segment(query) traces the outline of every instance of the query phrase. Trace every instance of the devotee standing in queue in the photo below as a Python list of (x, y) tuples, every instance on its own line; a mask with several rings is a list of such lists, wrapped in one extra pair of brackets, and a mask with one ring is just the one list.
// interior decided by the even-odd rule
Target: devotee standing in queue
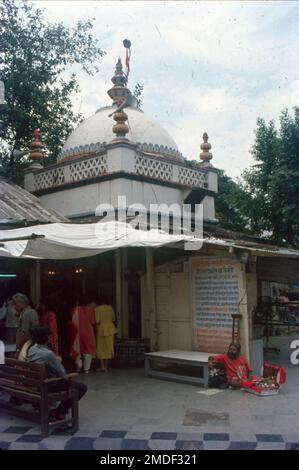
[(30, 331), (39, 324), (39, 320), (37, 312), (29, 306), (29, 301), (27, 295), (20, 293), (16, 293), (12, 298), (18, 319), (18, 326), (16, 334), (16, 357), (18, 357), (21, 349), (25, 342), (30, 339)]
[(56, 355), (59, 355), (58, 338), (58, 332), (57, 325), (56, 316), (48, 301), (41, 301), (38, 311), (38, 312), (40, 316), (40, 324), (48, 326), (51, 332), (50, 342), (50, 346), (53, 351)]
[(4, 332), (0, 335), (0, 339), (5, 341), (8, 344), (15, 344), (16, 340), (16, 334), (18, 326), (18, 320), (17, 313), (14, 306), (11, 298), (7, 298), (0, 309), (0, 325)]
[(6, 334), (5, 339), (8, 344), (13, 343), (15, 343), (16, 339), (16, 334), (18, 326), (18, 319), (16, 310), (13, 303), (13, 301), (11, 298), (7, 300), (7, 304), (6, 308), (7, 312), (6, 317)]
[(118, 332), (114, 323), (116, 319), (114, 310), (112, 306), (108, 304), (103, 302), (102, 304), (95, 308), (96, 316), (96, 323), (97, 345), (97, 352), (96, 357), (101, 361), (101, 368), (97, 370), (103, 372), (108, 372), (108, 361), (114, 357), (114, 335)]
[(72, 310), (71, 315), (72, 318), (71, 323), (71, 343), (70, 354), (75, 362), (78, 372), (81, 372), (83, 366), (84, 373), (89, 373), (92, 360), (92, 358), (96, 353), (96, 344), (94, 332), (95, 318), (95, 310), (89, 306), (83, 297), (79, 299), (76, 307)]

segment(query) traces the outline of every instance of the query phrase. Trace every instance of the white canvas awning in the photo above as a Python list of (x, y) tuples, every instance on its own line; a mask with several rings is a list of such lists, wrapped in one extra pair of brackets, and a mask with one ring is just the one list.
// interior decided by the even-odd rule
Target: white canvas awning
[(111, 250), (124, 247), (148, 247), (175, 246), (183, 248), (182, 243), (186, 243), (183, 247), (188, 250), (199, 250), (202, 244), (223, 248), (228, 250), (246, 251), (256, 256), (288, 258), (299, 259), (299, 250), (295, 250), (281, 247), (267, 246), (261, 243), (233, 240), (228, 240), (209, 237), (203, 239), (188, 235), (169, 234), (159, 229), (143, 230), (137, 230), (127, 223), (110, 221), (88, 224), (68, 224), (58, 223), (39, 225), (17, 229), (0, 231), (0, 256), (9, 257), (47, 259), (68, 259), (92, 256)]
[(131, 246), (138, 247), (158, 247), (184, 241), (195, 241), (194, 237), (181, 235), (172, 235), (157, 229), (147, 231), (135, 229), (126, 223), (118, 222), (100, 222), (102, 223), (84, 224), (65, 224), (57, 223), (23, 228), (19, 229), (0, 231), (0, 256), (24, 258), (53, 259), (70, 259), (90, 256), (119, 248)]

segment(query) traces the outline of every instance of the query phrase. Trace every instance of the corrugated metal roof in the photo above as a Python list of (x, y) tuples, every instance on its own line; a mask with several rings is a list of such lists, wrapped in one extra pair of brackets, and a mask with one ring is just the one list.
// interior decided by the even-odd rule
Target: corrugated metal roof
[(236, 240), (229, 240), (217, 238), (209, 237), (204, 239), (203, 243), (218, 246), (237, 249), (241, 250), (248, 251), (255, 255), (264, 257), (268, 256), (273, 257), (278, 257), (299, 258), (299, 250), (272, 245), (268, 245), (244, 241), (242, 240), (234, 241)]
[(41, 205), (39, 199), (19, 186), (0, 179), (0, 223), (5, 223), (14, 222), (18, 223), (23, 222), (27, 224), (36, 223), (44, 223), (69, 222), (69, 220), (52, 209), (47, 209)]

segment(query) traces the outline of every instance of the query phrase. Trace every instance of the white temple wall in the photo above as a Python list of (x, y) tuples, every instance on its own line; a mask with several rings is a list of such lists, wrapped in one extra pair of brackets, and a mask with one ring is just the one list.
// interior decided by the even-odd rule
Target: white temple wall
[(208, 186), (211, 191), (219, 192), (218, 191), (218, 174), (215, 170), (213, 171), (209, 171), (208, 174)]
[[(157, 268), (155, 277), (158, 337), (158, 346), (159, 350), (175, 349), (192, 350), (192, 312), (189, 291), (190, 291), (189, 280), (189, 267), (188, 263), (176, 263), (166, 266)], [(146, 287), (146, 276), (144, 276), (141, 283), (142, 315), (142, 337), (151, 337), (150, 324), (150, 320), (148, 312), (148, 307)], [(172, 272), (175, 266), (182, 272)]]
[[(177, 349), (196, 350), (194, 342), (194, 332), (195, 328), (192, 295), (192, 288), (190, 264), (187, 258), (185, 261), (175, 261), (163, 266), (157, 267), (155, 271), (156, 301), (158, 336), (158, 350)], [(242, 318), (240, 326), (240, 330), (242, 353), (249, 358), (249, 351), (250, 325), (248, 312), (251, 307), (247, 301), (247, 290), (254, 290), (254, 279), (249, 279), (245, 269), (245, 265), (241, 263), (237, 263), (237, 273), (239, 289), (239, 299), (241, 300), (239, 308)], [(142, 337), (151, 337), (150, 322), (148, 307), (146, 285), (146, 274), (141, 280), (142, 328)], [(231, 341), (230, 334), (227, 343)], [(223, 259), (220, 254), (219, 259)], [(230, 257), (235, 260), (234, 256)]]
[[(113, 180), (96, 183), (46, 194), (39, 196), (41, 202), (46, 208), (50, 208), (56, 210), (66, 217), (84, 214), (94, 212), (97, 206), (101, 203), (112, 204), (115, 208), (118, 203), (118, 196), (126, 196), (126, 200), (127, 206), (136, 203), (143, 204), (147, 209), (152, 204), (160, 204), (162, 203), (171, 204), (175, 203), (182, 204), (183, 198), (183, 191), (180, 189), (123, 178), (119, 178)], [(204, 215), (212, 217), (212, 204), (209, 197), (204, 203)]]
[(116, 171), (126, 171), (132, 173), (134, 172), (135, 158), (135, 152), (128, 148), (124, 147), (119, 147), (115, 148), (110, 148), (107, 152), (107, 157), (108, 173), (112, 173)]
[(205, 196), (202, 202), (203, 208), (203, 218), (206, 219), (210, 219), (214, 220), (215, 218), (215, 202), (214, 197), (209, 196)]

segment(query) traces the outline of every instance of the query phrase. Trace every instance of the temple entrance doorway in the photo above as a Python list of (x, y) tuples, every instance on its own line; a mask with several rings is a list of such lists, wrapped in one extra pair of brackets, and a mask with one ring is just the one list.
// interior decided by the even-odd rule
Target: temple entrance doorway
[[(41, 260), (41, 299), (47, 300), (56, 314), (59, 337), (59, 347), (61, 355), (66, 358), (69, 356), (70, 330), (70, 312), (75, 306), (81, 293), (91, 303), (100, 304), (103, 300), (112, 305), (116, 312), (117, 307), (116, 292), (116, 274), (115, 251), (110, 251), (100, 255), (84, 258), (69, 260)], [(127, 303), (128, 325), (126, 336), (121, 332), (117, 335), (120, 340), (141, 339), (141, 310), (140, 277), (145, 265), (142, 248), (129, 248), (127, 252), (127, 265), (123, 272), (123, 281), (122, 289), (127, 289)], [(123, 312), (121, 308), (120, 315), (120, 324), (123, 320)], [(122, 325), (117, 324), (117, 328), (121, 329)]]

